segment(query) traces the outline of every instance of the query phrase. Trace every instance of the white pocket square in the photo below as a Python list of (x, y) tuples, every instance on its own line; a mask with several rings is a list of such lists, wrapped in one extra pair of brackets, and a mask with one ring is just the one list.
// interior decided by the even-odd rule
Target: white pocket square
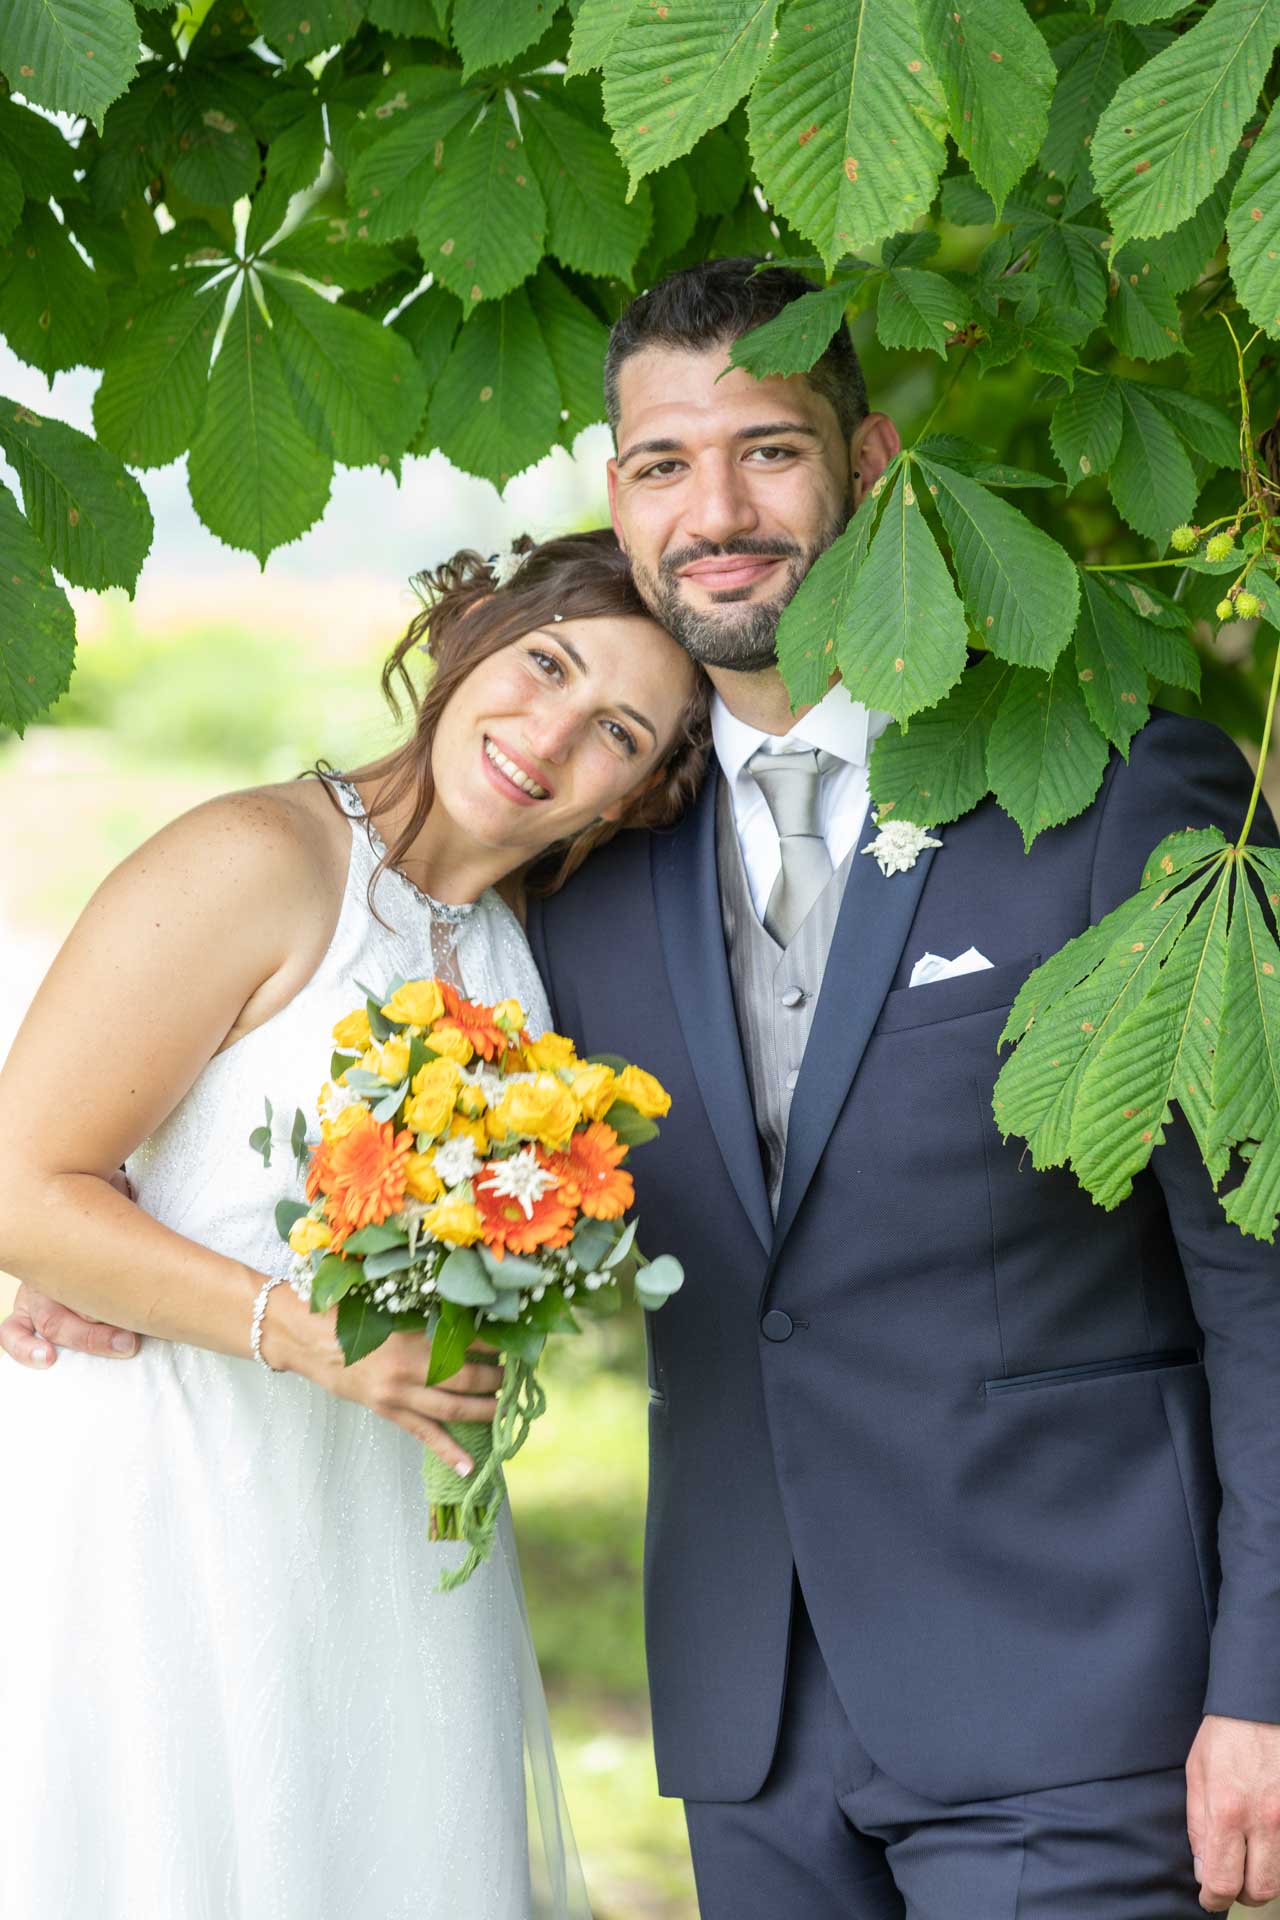
[(993, 963), (972, 946), (965, 952), (950, 960), (932, 953), (925, 953), (914, 963), (909, 980), (910, 987), (930, 984), (991, 968)]

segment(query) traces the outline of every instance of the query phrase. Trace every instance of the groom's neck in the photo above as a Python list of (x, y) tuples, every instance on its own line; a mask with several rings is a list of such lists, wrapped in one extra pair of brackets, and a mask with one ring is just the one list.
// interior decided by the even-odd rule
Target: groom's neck
[(734, 672), (723, 668), (708, 668), (708, 674), (719, 697), (732, 715), (744, 724), (761, 732), (780, 736), (786, 734), (801, 716), (812, 709), (809, 704), (793, 710), (781, 673), (775, 667), (753, 673)]

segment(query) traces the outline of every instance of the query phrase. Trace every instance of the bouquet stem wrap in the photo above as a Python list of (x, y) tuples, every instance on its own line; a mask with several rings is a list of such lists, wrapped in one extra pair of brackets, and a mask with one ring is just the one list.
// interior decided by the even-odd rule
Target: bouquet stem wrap
[(473, 1457), (473, 1474), (465, 1479), (429, 1449), (424, 1452), (423, 1483), (430, 1510), (429, 1527), (431, 1537), (464, 1539), (470, 1548), (460, 1567), (442, 1574), (438, 1590), (448, 1592), (464, 1584), (491, 1553), (499, 1515), (506, 1493), (503, 1467), (521, 1449), (535, 1420), (545, 1411), (546, 1398), (533, 1365), (508, 1355), (493, 1426), (470, 1422), (448, 1423), (447, 1432)]

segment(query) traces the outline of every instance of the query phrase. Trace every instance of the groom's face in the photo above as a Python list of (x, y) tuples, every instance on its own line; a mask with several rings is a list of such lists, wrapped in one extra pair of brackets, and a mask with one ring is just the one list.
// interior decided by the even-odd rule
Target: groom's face
[(873, 446), (882, 416), (872, 414), (851, 443), (843, 437), (834, 407), (801, 376), (760, 378), (727, 366), (727, 348), (722, 345), (699, 351), (653, 346), (634, 354), (620, 367), (617, 453), (608, 466), (613, 522), (648, 606), (694, 658), (713, 670), (757, 672), (774, 666), (777, 619), (815, 559), (842, 531), (867, 484), (878, 456)]

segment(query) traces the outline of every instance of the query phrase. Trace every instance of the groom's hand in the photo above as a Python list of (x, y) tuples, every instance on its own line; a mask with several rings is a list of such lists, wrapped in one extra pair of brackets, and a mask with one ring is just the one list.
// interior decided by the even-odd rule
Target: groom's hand
[(1225, 1912), (1235, 1900), (1247, 1907), (1263, 1907), (1280, 1893), (1280, 1726), (1208, 1714), (1203, 1720), (1187, 1762), (1187, 1823), (1202, 1908), (1210, 1912)]
[(81, 1317), (57, 1301), (21, 1286), (11, 1314), (0, 1326), (0, 1347), (10, 1358), (30, 1368), (46, 1370), (56, 1362), (58, 1347), (101, 1357), (128, 1358), (136, 1354), (140, 1345), (137, 1334)]

